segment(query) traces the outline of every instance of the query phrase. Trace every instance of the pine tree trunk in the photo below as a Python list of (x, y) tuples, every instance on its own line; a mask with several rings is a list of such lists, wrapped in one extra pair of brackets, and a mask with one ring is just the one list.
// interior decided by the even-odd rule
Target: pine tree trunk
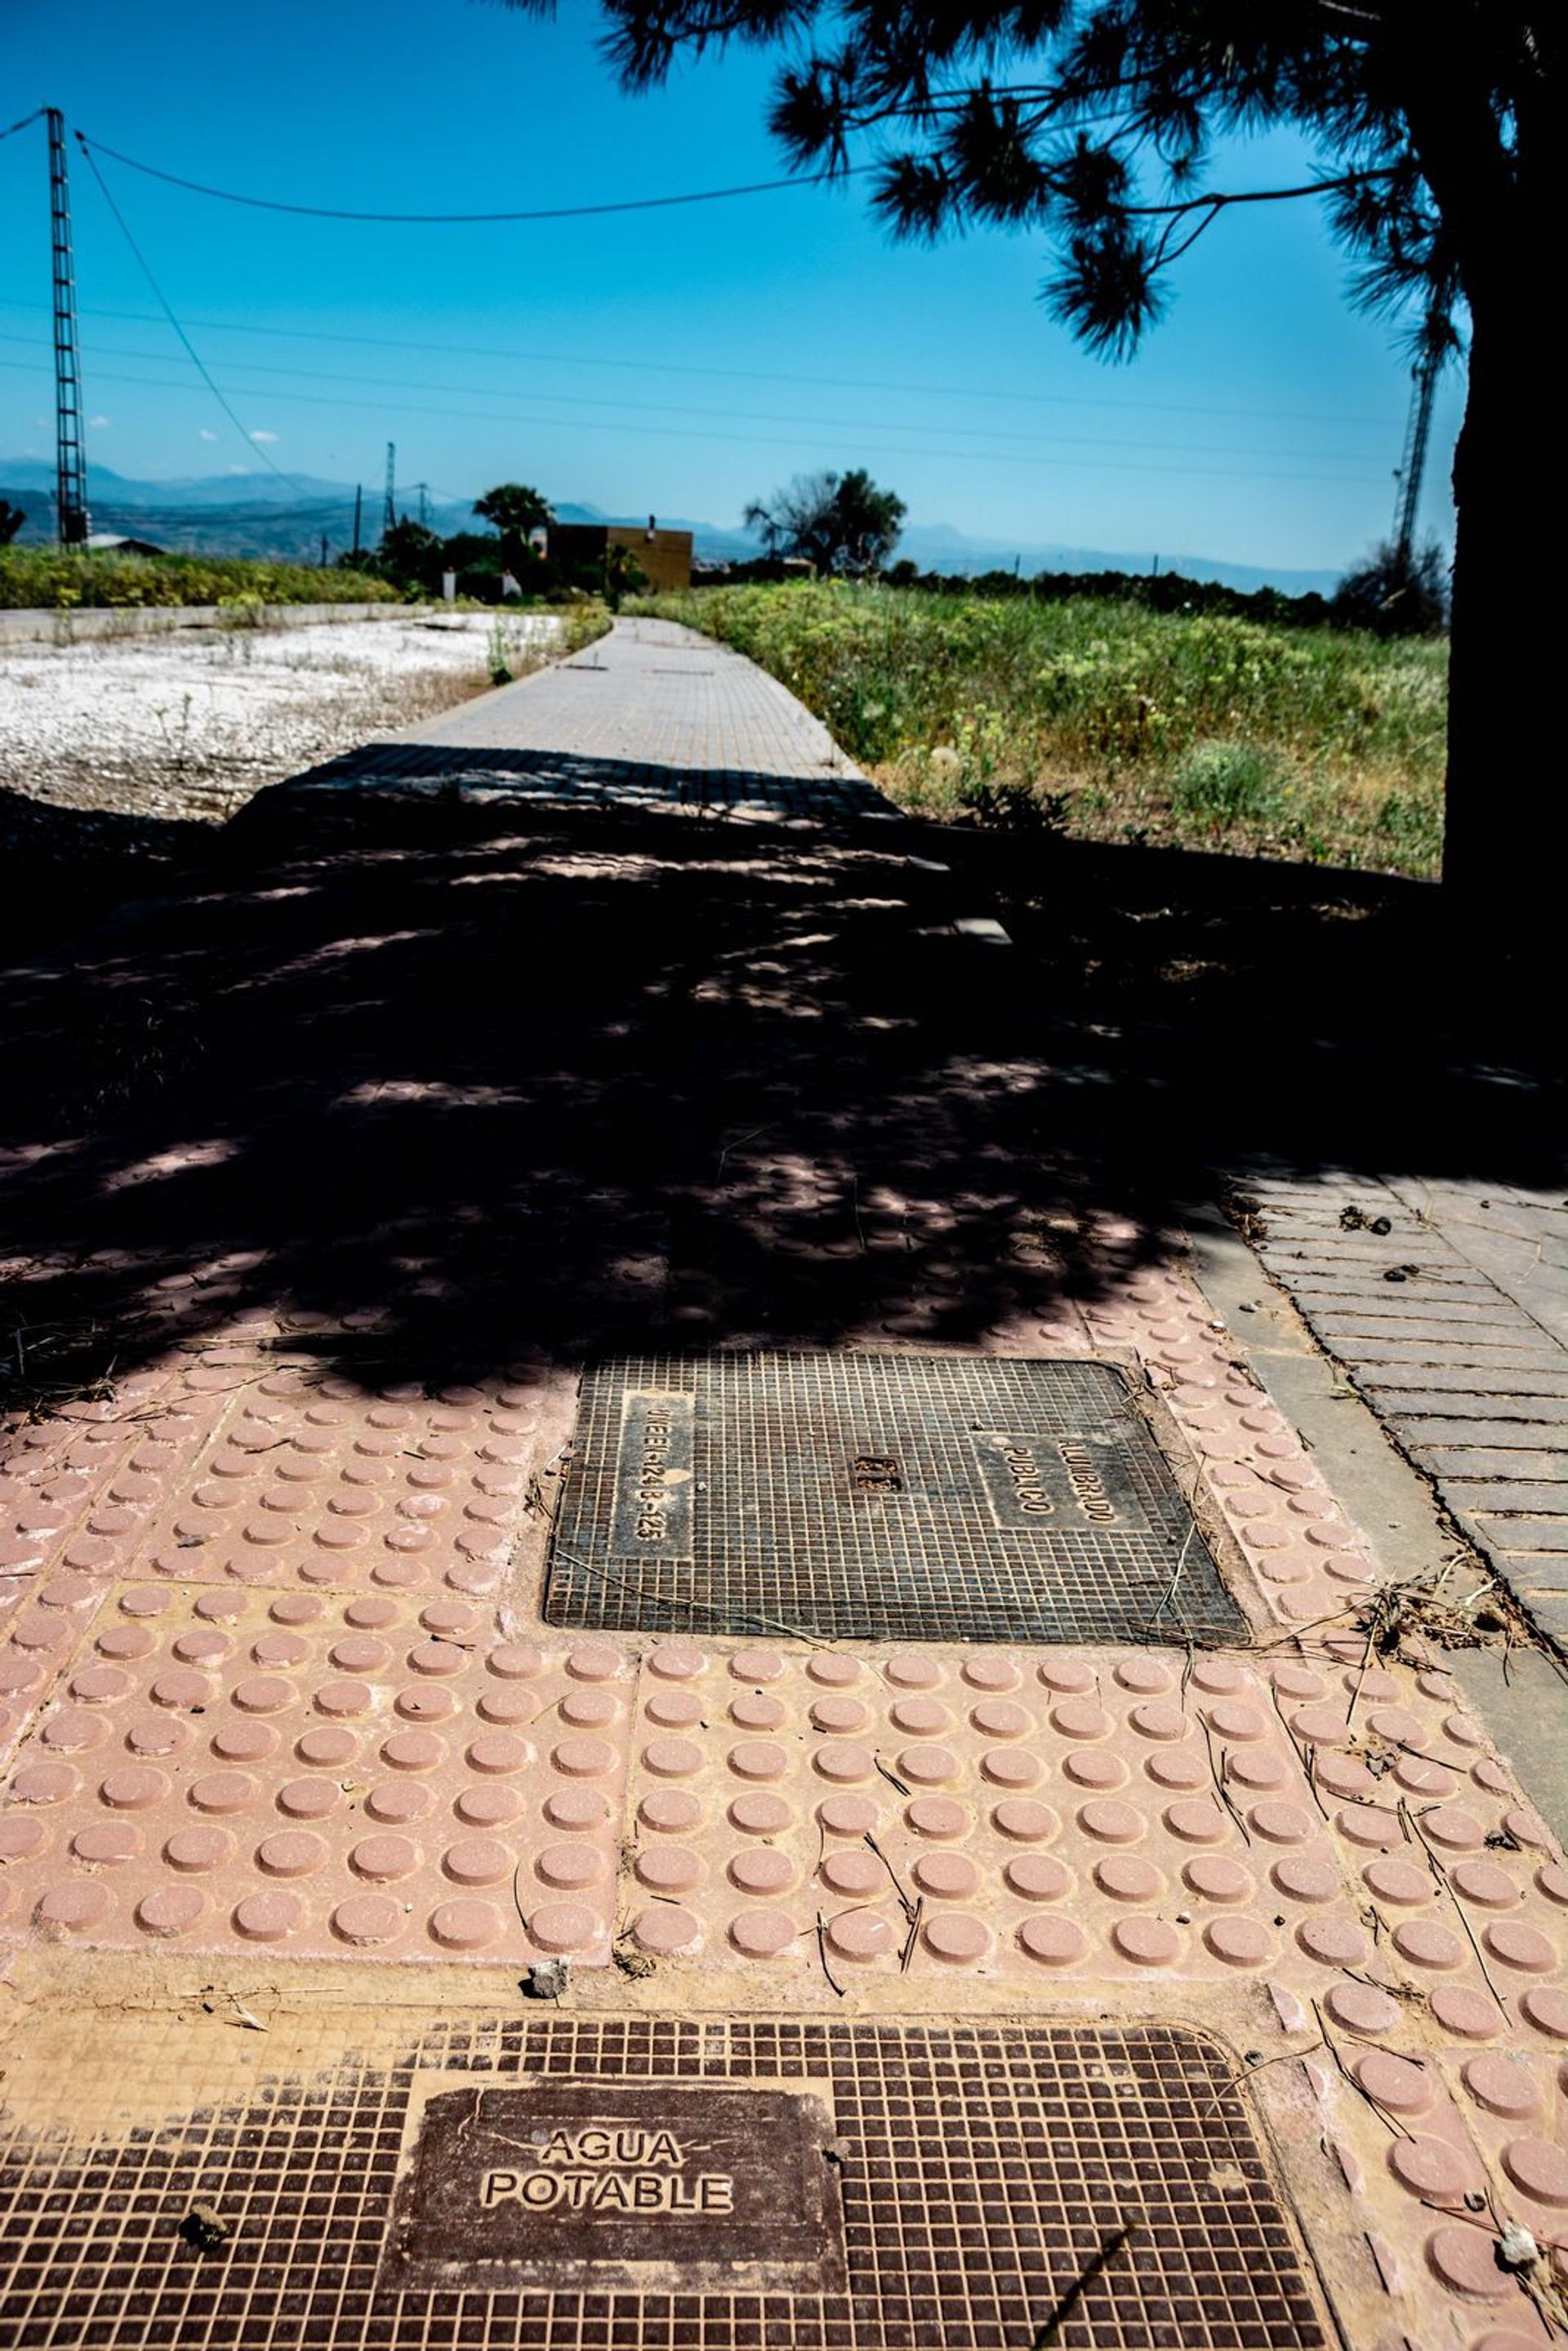
[(1557, 953), (1552, 924), (1568, 912), (1568, 783), (1564, 778), (1563, 691), (1565, 639), (1548, 574), (1559, 571), (1560, 555), (1552, 537), (1552, 423), (1547, 413), (1552, 373), (1538, 298), (1507, 277), (1485, 305), (1473, 305), (1469, 397), (1453, 472), (1458, 517), (1454, 574), (1444, 892), (1470, 934), (1482, 933), (1493, 949), (1522, 961)]

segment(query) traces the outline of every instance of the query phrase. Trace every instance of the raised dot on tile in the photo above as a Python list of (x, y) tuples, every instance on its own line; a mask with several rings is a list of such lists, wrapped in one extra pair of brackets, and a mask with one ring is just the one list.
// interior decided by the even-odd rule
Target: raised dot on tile
[(792, 1817), (791, 1807), (783, 1800), (768, 1791), (747, 1792), (736, 1797), (728, 1807), (728, 1817), (733, 1825), (750, 1835), (773, 1835), (788, 1826)]
[(1411, 2194), (1437, 2204), (1457, 2204), (1462, 2196), (1476, 2186), (1476, 2167), (1460, 2150), (1444, 2141), (1429, 2137), (1413, 2137), (1396, 2139), (1388, 2150), (1387, 2160), (1391, 2172)]
[(207, 1907), (206, 1896), (195, 1886), (155, 1886), (141, 1897), (135, 1909), (136, 1923), (145, 1933), (161, 1938), (177, 1936), (189, 1930), (200, 1919)]
[(853, 1657), (832, 1652), (819, 1652), (808, 1660), (806, 1670), (809, 1678), (821, 1687), (830, 1688), (845, 1687), (859, 1679), (862, 1669), (859, 1661)]
[(877, 1912), (861, 1907), (839, 1914), (826, 1923), (826, 1939), (837, 1957), (852, 1962), (867, 1963), (893, 1949), (895, 1938), (889, 1922)]
[(792, 1921), (783, 1913), (767, 1909), (741, 1911), (731, 1922), (728, 1934), (734, 1946), (747, 1958), (763, 1959), (778, 1957), (796, 1939), (797, 1931)]
[(1014, 1894), (1026, 1900), (1044, 1902), (1060, 1900), (1071, 1891), (1074, 1882), (1072, 1873), (1054, 1856), (1037, 1853), (1017, 1855), (1006, 1864), (1003, 1874), (1006, 1884)]
[[(574, 1788), (553, 1790), (542, 1806), (544, 1816), (555, 1828), (571, 1832), (586, 1832), (608, 1823), (612, 1812), (608, 1798), (597, 1791)], [(521, 1802), (511, 1791), (487, 1788), (465, 1792), (456, 1807), (464, 1818), (496, 1825), (515, 1819)], [(647, 1826), (663, 1826), (662, 1820), (649, 1817), (649, 1805), (658, 1812), (672, 1807), (677, 1823), (691, 1827), (700, 1816), (700, 1807), (694, 1799), (673, 1792), (655, 1792), (645, 1800), (640, 1813)]]
[(1059, 1816), (1049, 1806), (1030, 1799), (1010, 1798), (994, 1806), (991, 1815), (992, 1823), (998, 1833), (1011, 1841), (1033, 1843), (1048, 1841), (1058, 1834), (1061, 1826)]
[(1505, 2018), (1491, 1995), (1460, 1986), (1437, 1986), (1429, 1993), (1428, 2004), (1433, 2017), (1442, 2031), (1459, 2040), (1484, 2042), (1497, 2038), (1505, 2028)]
[(779, 1895), (789, 1888), (796, 1880), (795, 1867), (787, 1855), (769, 1846), (758, 1846), (743, 1850), (732, 1857), (727, 1872), (730, 1881), (742, 1892), (756, 1896)]
[(777, 1651), (765, 1648), (748, 1648), (737, 1653), (730, 1660), (729, 1671), (735, 1680), (750, 1683), (768, 1683), (780, 1678), (785, 1671), (785, 1660)]
[(1410, 1964), (1432, 1970), (1451, 1970), (1465, 1964), (1469, 1948), (1458, 1935), (1434, 1921), (1415, 1919), (1399, 1923), (1393, 1931), (1393, 1945)]
[(183, 1874), (202, 1874), (227, 1864), (235, 1850), (235, 1840), (228, 1832), (214, 1826), (194, 1825), (175, 1830), (166, 1840), (162, 1849), (164, 1861), (172, 1868)]
[(1435, 2230), (1427, 2243), (1427, 2261), (1438, 2279), (1453, 2292), (1467, 2298), (1483, 2302), (1497, 2302), (1512, 2298), (1519, 2290), (1515, 2280), (1500, 2268), (1495, 2258), (1497, 2239), (1489, 2228), (1454, 2223)]
[(1087, 1939), (1082, 1930), (1071, 1917), (1050, 1915), (1026, 1918), (1018, 1929), (1018, 1943), (1028, 1955), (1048, 1966), (1059, 1967), (1073, 1964), (1083, 1957), (1087, 1949)]
[(1135, 1842), (1144, 1835), (1146, 1826), (1145, 1815), (1134, 1807), (1113, 1799), (1090, 1801), (1080, 1808), (1077, 1816), (1078, 1823), (1083, 1833), (1099, 1842), (1121, 1844)]
[(676, 1641), (664, 1641), (657, 1648), (651, 1648), (645, 1661), (651, 1674), (657, 1674), (661, 1681), (695, 1681), (707, 1663), (700, 1648), (686, 1648)]
[(1162, 1920), (1145, 1917), (1132, 1917), (1121, 1920), (1112, 1929), (1112, 1942), (1121, 1956), (1135, 1964), (1145, 1966), (1172, 1965), (1180, 1956), (1183, 1940), (1175, 1928)]
[(960, 1667), (961, 1678), (972, 1687), (993, 1692), (1011, 1690), (1018, 1687), (1021, 1678), (1019, 1666), (1010, 1656), (998, 1653), (977, 1653), (966, 1658)]
[[(436, 1941), (452, 1949), (469, 1950), (483, 1949), (499, 1939), (503, 1929), (500, 1917), (492, 1904), (476, 1898), (465, 1897), (439, 1905), (430, 1917), (430, 1932)], [(538, 1941), (537, 1912), (529, 1923), (529, 1930)]]
[(752, 1782), (766, 1782), (783, 1778), (789, 1767), (789, 1757), (785, 1750), (772, 1741), (754, 1740), (740, 1743), (729, 1750), (727, 1760), (730, 1768), (737, 1776)]
[(268, 1876), (290, 1877), (309, 1875), (323, 1865), (328, 1857), (328, 1847), (321, 1838), (308, 1831), (280, 1831), (264, 1839), (256, 1850), (256, 1865)]
[[(387, 1826), (405, 1826), (424, 1817), (432, 1809), (435, 1799), (431, 1790), (421, 1782), (406, 1781), (387, 1781), (372, 1786), (362, 1800), (367, 1816)], [(478, 1798), (486, 1792), (465, 1790), (454, 1808), (462, 1818), (472, 1821), (479, 1816)], [(509, 1810), (502, 1817), (513, 1816)]]
[(1051, 1708), (1050, 1720), (1062, 1737), (1073, 1740), (1092, 1740), (1108, 1737), (1114, 1727), (1112, 1718), (1095, 1702), (1090, 1698), (1064, 1698)]
[(1462, 2069), (1462, 2079), (1472, 2098), (1487, 2111), (1511, 2119), (1521, 2119), (1539, 2112), (1542, 2103), (1540, 2089), (1527, 2063), (1502, 2053), (1481, 2054), (1468, 2060)]
[(1533, 1974), (1551, 1972), (1557, 1965), (1557, 1952), (1549, 1938), (1535, 1928), (1521, 1922), (1496, 1920), (1482, 1928), (1482, 1939), (1490, 1955), (1505, 1966)]
[(305, 1907), (296, 1896), (279, 1891), (263, 1891), (245, 1896), (235, 1907), (233, 1916), (234, 1929), (245, 1939), (254, 1941), (279, 1941), (297, 1932), (306, 1920)]
[(278, 1790), (275, 1800), (278, 1809), (296, 1819), (311, 1819), (322, 1817), (336, 1809), (342, 1800), (342, 1792), (335, 1782), (322, 1777), (310, 1777), (287, 1782)]
[(119, 1865), (135, 1858), (141, 1850), (142, 1839), (140, 1831), (130, 1822), (88, 1823), (72, 1836), (70, 1848), (74, 1858), (87, 1865), (99, 1866)]
[(1363, 2034), (1382, 2034), (1395, 2032), (1401, 2022), (1403, 2011), (1397, 2000), (1375, 1986), (1352, 1980), (1332, 1986), (1323, 2003), (1333, 2021), (1348, 2031)]
[(1190, 1891), (1206, 1900), (1234, 1904), (1249, 1900), (1257, 1890), (1252, 1874), (1239, 1862), (1225, 1856), (1207, 1855), (1193, 1858), (1183, 1866), (1183, 1879)]
[(664, 1903), (640, 1910), (632, 1923), (632, 1933), (639, 1947), (653, 1956), (674, 1956), (694, 1949), (700, 1938), (700, 1922), (679, 1904)]
[(1244, 1917), (1224, 1917), (1211, 1920), (1204, 1930), (1204, 1942), (1213, 1955), (1226, 1964), (1237, 1967), (1258, 1967), (1273, 1960), (1278, 1949), (1274, 1937), (1257, 1920)]
[(1297, 1928), (1295, 1939), (1300, 1949), (1310, 1958), (1325, 1966), (1343, 1968), (1363, 1965), (1368, 1954), (1367, 1938), (1359, 1928), (1346, 1918), (1331, 1917), (1310, 1917)]
[(925, 1920), (921, 1941), (935, 1959), (950, 1965), (974, 1964), (988, 1953), (994, 1938), (984, 1922), (969, 1914), (942, 1912)]
[(852, 1783), (869, 1780), (875, 1776), (875, 1761), (870, 1750), (858, 1745), (838, 1741), (830, 1741), (817, 1748), (810, 1756), (813, 1768), (823, 1778), (835, 1783)]
[[(836, 1795), (824, 1799), (817, 1807), (817, 1817), (822, 1828), (831, 1834), (847, 1837), (861, 1837), (876, 1828), (880, 1815), (876, 1803), (869, 1796)], [(737, 1804), (749, 1804), (757, 1800), (742, 1798), (737, 1800)], [(936, 1804), (944, 1800), (925, 1800)]]
[(334, 1934), (342, 1941), (355, 1947), (369, 1947), (385, 1942), (395, 1937), (404, 1924), (405, 1915), (401, 1905), (391, 1897), (374, 1895), (361, 1895), (349, 1897), (336, 1906), (330, 1922)]
[(1064, 1653), (1056, 1653), (1041, 1660), (1037, 1668), (1038, 1678), (1047, 1687), (1061, 1693), (1081, 1694), (1093, 1690), (1096, 1679), (1094, 1670), (1091, 1666)]
[(979, 1759), (981, 1774), (992, 1785), (1007, 1788), (1026, 1788), (1036, 1784), (1044, 1775), (1045, 1767), (1038, 1756), (1024, 1748), (988, 1749)]
[(1096, 1863), (1092, 1876), (1100, 1889), (1113, 1899), (1126, 1902), (1144, 1902), (1158, 1899), (1166, 1890), (1166, 1881), (1162, 1872), (1152, 1864), (1137, 1856), (1116, 1855)]
[(1568, 2041), (1568, 1994), (1549, 1987), (1531, 1986), (1521, 1994), (1519, 2005), (1529, 2021), (1537, 2030), (1558, 2041)]
[(1431, 2105), (1435, 2094), (1433, 2082), (1423, 2065), (1383, 2050), (1365, 2050), (1354, 2058), (1351, 2069), (1358, 2085), (1375, 2104), (1396, 2115), (1406, 2116), (1423, 2112)]
[(886, 1866), (878, 1857), (862, 1847), (833, 1851), (823, 1857), (819, 1873), (822, 1880), (833, 1892), (848, 1896), (862, 1896), (880, 1894), (888, 1889), (889, 1882)]
[(86, 1931), (108, 1915), (112, 1906), (112, 1897), (107, 1887), (95, 1879), (71, 1879), (51, 1886), (38, 1902), (35, 1915), (40, 1927), (59, 1933)]
[(1560, 2144), (1537, 2137), (1523, 2137), (1509, 2141), (1502, 2149), (1502, 2165), (1517, 2187), (1536, 2202), (1555, 2207), (1568, 2206), (1568, 2152)]
[(938, 1851), (918, 1855), (912, 1867), (913, 1880), (924, 1894), (945, 1900), (964, 1900), (971, 1898), (980, 1885), (980, 1873), (975, 1863), (966, 1855)]

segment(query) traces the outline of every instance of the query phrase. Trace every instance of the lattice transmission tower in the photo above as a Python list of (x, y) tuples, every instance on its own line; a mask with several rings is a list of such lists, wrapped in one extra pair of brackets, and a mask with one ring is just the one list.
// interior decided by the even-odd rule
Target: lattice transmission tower
[(57, 506), (58, 536), (62, 546), (83, 546), (89, 535), (82, 393), (77, 325), (67, 160), (63, 115), (57, 108), (46, 109), (48, 136), (53, 283), (53, 311), (57, 405)]
[(1444, 357), (1438, 350), (1429, 350), (1413, 371), (1413, 389), (1404, 451), (1396, 479), (1399, 484), (1395, 519), (1395, 543), (1399, 559), (1407, 564), (1413, 552), (1424, 475), (1429, 445), (1435, 393)]
[(395, 497), (395, 443), (389, 441), (387, 444), (383, 521), (383, 533), (392, 531), (396, 522)]

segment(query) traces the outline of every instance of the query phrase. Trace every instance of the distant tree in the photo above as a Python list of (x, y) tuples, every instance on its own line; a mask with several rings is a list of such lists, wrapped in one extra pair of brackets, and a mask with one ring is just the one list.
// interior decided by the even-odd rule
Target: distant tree
[(9, 545), (16, 537), (26, 519), (26, 511), (0, 497), (0, 547)]
[(437, 534), (403, 516), (384, 532), (375, 556), (376, 568), (382, 577), (395, 585), (405, 588), (423, 587), (434, 589), (443, 544)]
[(1381, 545), (1368, 561), (1352, 570), (1341, 580), (1330, 605), (1330, 618), (1338, 624), (1368, 628), (1384, 636), (1434, 634), (1442, 628), (1448, 616), (1447, 560), (1443, 549), (1435, 541), (1415, 550), (1403, 550), (1396, 544)]
[(744, 523), (759, 533), (768, 555), (808, 559), (821, 574), (858, 577), (879, 571), (896, 543), (907, 507), (895, 493), (879, 488), (863, 468), (842, 475), (829, 471), (798, 475), (768, 501), (754, 501), (745, 509)]
[(554, 518), (553, 507), (536, 488), (510, 482), (491, 488), (475, 502), (474, 511), (480, 518), (490, 522), (500, 536), (503, 557), (507, 568), (518, 574), (532, 530), (548, 526)]
[(605, 600), (612, 611), (618, 611), (625, 595), (639, 593), (649, 586), (648, 577), (632, 549), (612, 540), (607, 543), (602, 564), (602, 584)]
[[(781, 50), (770, 125), (802, 172), (841, 172), (866, 141), (873, 204), (896, 235), (932, 241), (973, 223), (1043, 234), (1055, 256), (1042, 290), (1049, 309), (1098, 352), (1124, 356), (1167, 307), (1171, 266), (1232, 206), (1319, 201), (1353, 262), (1352, 299), (1392, 314), (1417, 343), (1454, 349), (1468, 320), (1469, 390), (1453, 476), (1458, 506), (1445, 874), (1472, 917), (1496, 911), (1517, 936), (1522, 904), (1547, 928), (1568, 856), (1568, 790), (1542, 796), (1525, 830), (1500, 819), (1495, 778), (1546, 773), (1558, 743), (1555, 542), (1542, 508), (1556, 442), (1555, 329), (1564, 41), (1558, 18), (1533, 0), (1459, 0), (1441, 10), (1386, 0), (603, 0), (609, 55), (628, 89), (657, 85), (677, 57), (741, 41)], [(1217, 140), (1284, 131), (1313, 142), (1320, 166), (1282, 184), (1215, 183), (1209, 163)], [(550, 0), (511, 0), (539, 14)]]

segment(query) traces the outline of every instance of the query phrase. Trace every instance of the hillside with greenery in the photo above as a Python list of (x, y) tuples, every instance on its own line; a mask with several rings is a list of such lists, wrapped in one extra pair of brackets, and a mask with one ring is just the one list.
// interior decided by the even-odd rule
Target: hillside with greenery
[(218, 557), (171, 555), (155, 558), (14, 546), (0, 549), (0, 609), (49, 609), (107, 608), (129, 610), (197, 605), (255, 606), (398, 601), (395, 588), (359, 571)]
[(1424, 876), (1439, 869), (1448, 648), (1442, 638), (1382, 639), (1368, 631), (1266, 624), (1221, 612), (1161, 612), (1132, 600), (993, 598), (822, 582), (711, 590), (638, 605), (703, 630), (751, 656), (799, 695), (900, 805), (937, 817), (1061, 829), (1078, 837), (1241, 851)]

